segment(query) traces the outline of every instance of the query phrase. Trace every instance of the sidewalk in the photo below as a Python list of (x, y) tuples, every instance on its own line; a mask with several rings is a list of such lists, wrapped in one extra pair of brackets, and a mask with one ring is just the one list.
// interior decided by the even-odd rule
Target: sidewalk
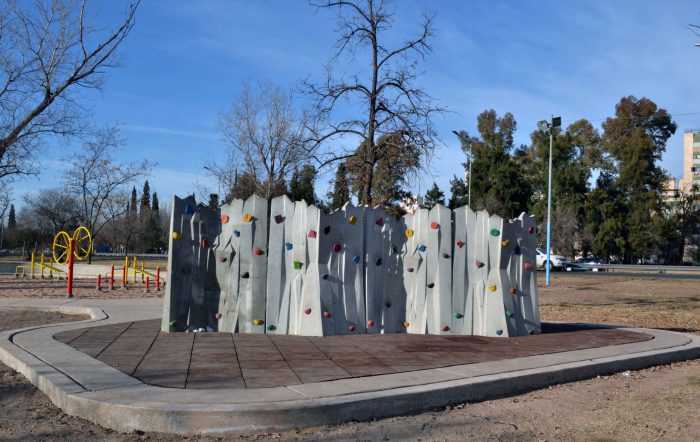
[[(0, 298), (0, 308), (33, 308), (90, 314), (92, 320), (61, 325), (34, 327), (0, 334), (0, 360), (24, 375), (66, 412), (119, 431), (141, 430), (180, 433), (203, 433), (258, 429), (280, 429), (315, 426), (403, 414), (456, 403), (482, 400), (516, 394), (556, 383), (568, 382), (607, 373), (700, 357), (700, 337), (650, 329), (624, 329), (654, 336), (644, 341), (567, 351), (550, 348), (551, 353), (401, 372), (304, 383), (299, 382), (267, 388), (168, 388), (146, 384), (120, 370), (88, 355), (91, 346), (101, 346), (96, 355), (112, 344), (112, 354), (135, 354), (126, 341), (121, 345), (109, 328), (87, 330), (93, 338), (84, 340), (80, 351), (53, 338), (55, 334), (111, 324), (133, 323), (111, 328), (126, 330), (134, 326), (133, 336), (153, 336), (153, 330), (135, 326), (141, 321), (160, 318), (163, 299), (27, 299)], [(168, 346), (156, 354), (149, 366), (150, 370), (158, 369), (167, 374), (174, 371), (173, 358), (164, 357), (159, 365), (158, 354), (167, 354)], [(349, 347), (341, 340), (336, 340), (339, 349)], [(181, 339), (184, 335), (180, 334), (172, 338)]]

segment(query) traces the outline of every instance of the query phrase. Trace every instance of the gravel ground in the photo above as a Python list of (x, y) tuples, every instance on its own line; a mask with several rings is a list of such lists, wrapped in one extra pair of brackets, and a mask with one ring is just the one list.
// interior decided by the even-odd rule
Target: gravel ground
[[(157, 441), (196, 440), (374, 440), (459, 441), (468, 439), (501, 441), (524, 440), (550, 441), (555, 440), (618, 441), (641, 440), (696, 441), (700, 430), (697, 413), (700, 408), (700, 359), (556, 386), (513, 397), (473, 404), (464, 404), (420, 414), (337, 426), (278, 432), (263, 432), (228, 435), (221, 437), (183, 437), (152, 433), (117, 433), (63, 413), (21, 376), (0, 364), (0, 440), (69, 440), (82, 441), (153, 440)], [(541, 288), (542, 319), (547, 320), (615, 323), (700, 333), (700, 284), (692, 280), (655, 279), (606, 276), (555, 275), (551, 288)], [(65, 315), (34, 312), (0, 311), (0, 330), (10, 329), (51, 322), (66, 322)], [(22, 296), (63, 296), (62, 286), (56, 285), (53, 294), (46, 295), (48, 288), (21, 288)], [(87, 286), (81, 296), (130, 297), (133, 291), (99, 293)], [(15, 289), (8, 292), (9, 285), (0, 285), (0, 297), (17, 296)], [(36, 281), (24, 280), (30, 286)]]

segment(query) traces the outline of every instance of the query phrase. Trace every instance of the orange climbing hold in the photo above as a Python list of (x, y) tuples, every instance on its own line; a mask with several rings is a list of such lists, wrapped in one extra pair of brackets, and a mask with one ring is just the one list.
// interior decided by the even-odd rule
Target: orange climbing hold
[(430, 229), (436, 230), (440, 227), (439, 223), (435, 222), (431, 222), (430, 226), (432, 228)]
[(251, 214), (247, 214), (247, 213), (243, 215), (243, 218), (244, 222), (251, 222), (253, 220), (253, 216)]
[(221, 223), (224, 224), (228, 223), (229, 221), (229, 216), (227, 215), (221, 215), (220, 218)]

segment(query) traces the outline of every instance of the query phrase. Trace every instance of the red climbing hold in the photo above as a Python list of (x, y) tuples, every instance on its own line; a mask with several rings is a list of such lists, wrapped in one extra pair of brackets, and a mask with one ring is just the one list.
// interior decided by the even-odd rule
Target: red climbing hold
[(222, 256), (218, 258), (219, 262), (224, 262), (228, 259), (226, 257)]
[(510, 293), (513, 295), (517, 294), (517, 289), (513, 287), (509, 289)]
[(305, 309), (304, 312), (306, 315), (310, 315), (312, 310), (313, 309), (307, 308), (309, 309)]
[(224, 224), (228, 223), (229, 221), (229, 216), (227, 215), (221, 215), (220, 218), (221, 223)]
[(352, 324), (348, 326), (348, 329), (350, 332), (354, 332), (356, 328), (354, 324), (353, 326)]
[(308, 234), (306, 235), (310, 238), (316, 238), (317, 236), (316, 231), (314, 230), (309, 230)]
[(337, 243), (333, 245), (333, 251), (337, 253), (341, 251), (342, 249), (342, 245), (338, 243)]
[(535, 232), (535, 228), (536, 227), (532, 226), (528, 228), (528, 233), (533, 234)]
[(221, 313), (217, 313), (216, 312), (215, 317), (217, 320), (221, 319), (222, 315)]
[(323, 315), (326, 318), (330, 318), (332, 316), (331, 312), (327, 311), (325, 311), (324, 310)]
[(264, 253), (261, 249), (257, 248), (253, 248), (253, 252), (254, 254), (259, 256), (264, 254)]
[(485, 264), (482, 262), (478, 260), (475, 261), (475, 265), (477, 268), (481, 268), (484, 267)]
[(207, 248), (208, 246), (208, 241), (206, 239), (202, 239), (201, 242), (201, 247), (203, 248)]
[(435, 230), (439, 228), (439, 224), (436, 222), (431, 222), (431, 226), (430, 224), (431, 229)]
[(524, 264), (524, 268), (528, 270), (532, 270), (533, 269), (533, 265), (529, 262)]
[(446, 325), (444, 326), (442, 326), (441, 329), (442, 331), (446, 331), (445, 332), (450, 330), (450, 327)]
[(372, 327), (374, 325), (374, 321), (373, 320), (369, 320), (367, 323), (368, 328), (369, 327)]
[(461, 248), (466, 244), (463, 241), (459, 240), (456, 242), (456, 246), (459, 248)]
[(379, 226), (383, 226), (384, 225), (384, 221), (383, 218), (380, 217), (375, 220), (375, 224)]

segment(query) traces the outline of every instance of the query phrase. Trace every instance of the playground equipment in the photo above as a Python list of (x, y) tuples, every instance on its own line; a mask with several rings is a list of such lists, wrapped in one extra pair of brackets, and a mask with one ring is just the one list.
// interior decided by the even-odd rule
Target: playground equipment
[[(156, 290), (158, 292), (165, 281), (161, 276), (161, 270), (159, 265), (152, 271), (146, 269), (144, 261), (139, 262), (136, 256), (130, 258), (127, 254), (124, 259), (124, 263), (121, 270), (117, 269), (112, 264), (108, 278), (106, 275), (110, 291), (114, 289), (115, 279), (115, 275), (121, 274), (121, 288), (127, 288), (129, 281), (129, 275), (132, 275), (132, 283), (139, 282), (138, 274), (140, 276), (140, 282), (145, 284), (146, 292), (150, 292), (151, 281), (153, 282)], [(97, 274), (97, 290), (101, 290), (102, 286), (102, 274)]]
[(55, 266), (56, 263), (51, 256), (47, 264), (44, 253), (40, 253), (38, 262), (37, 262), (35, 253), (33, 251), (30, 256), (30, 265), (20, 265), (15, 267), (15, 277), (18, 277), (21, 273), (23, 277), (27, 277), (27, 272), (33, 280), (38, 270), (40, 273), (40, 277), (45, 278), (45, 270), (48, 270), (50, 279), (51, 277), (52, 279), (55, 272), (57, 274), (59, 279), (61, 279), (61, 274), (65, 274), (65, 271)]
[(85, 226), (80, 226), (73, 232), (72, 236), (63, 231), (58, 232), (54, 238), (52, 250), (54, 260), (58, 264), (68, 266), (67, 273), (67, 295), (70, 299), (73, 295), (72, 291), (73, 287), (73, 277), (74, 259), (83, 260), (89, 256), (92, 249), (92, 237), (90, 232)]

